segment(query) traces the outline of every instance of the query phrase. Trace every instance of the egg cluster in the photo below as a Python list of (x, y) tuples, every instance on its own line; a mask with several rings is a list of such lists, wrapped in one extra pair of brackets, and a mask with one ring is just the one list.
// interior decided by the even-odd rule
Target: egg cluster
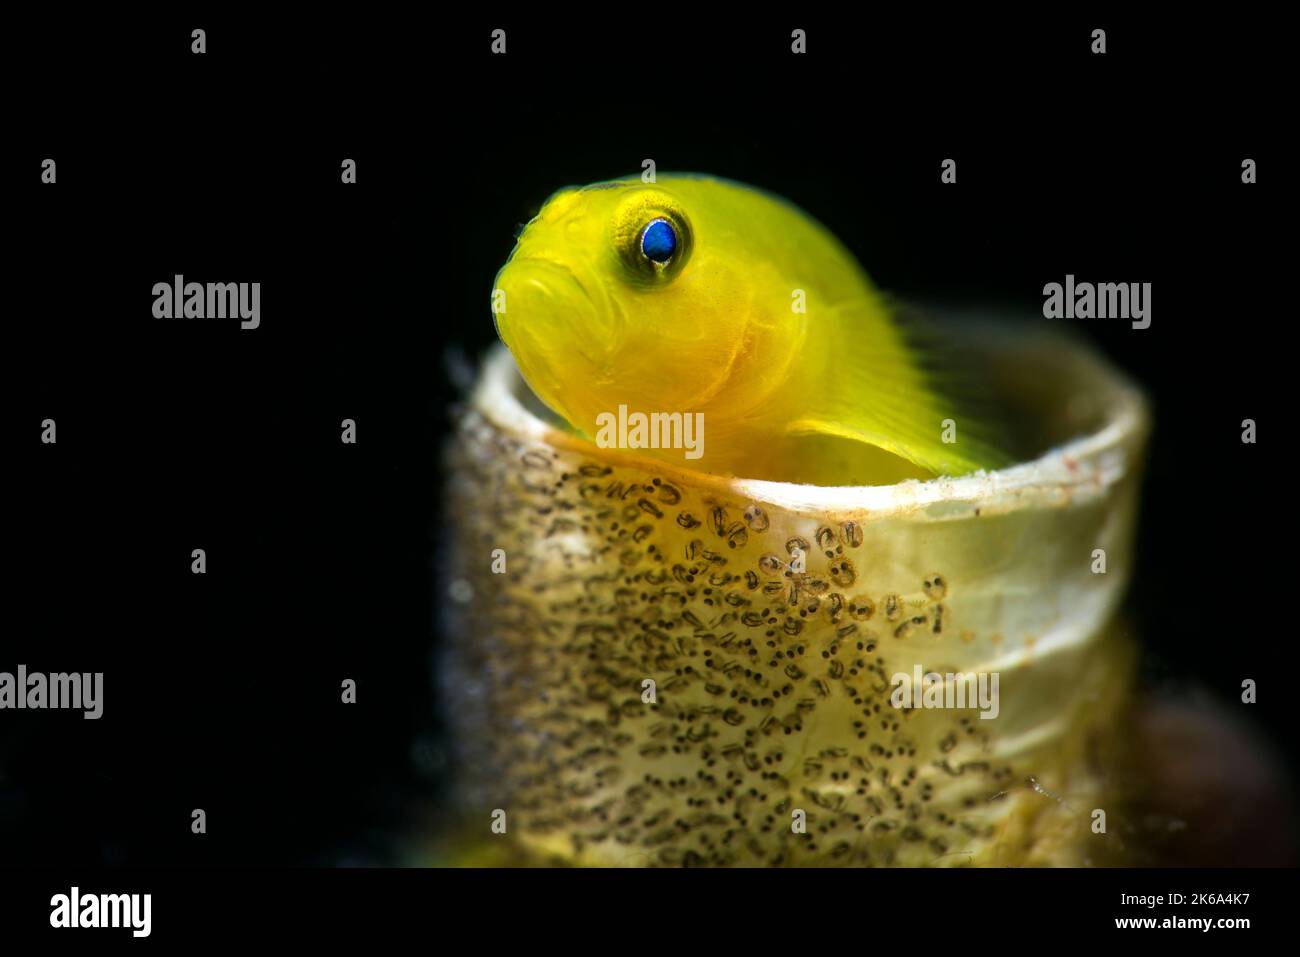
[[(988, 638), (964, 629), (957, 608), (963, 583), (885, 545), (890, 526), (867, 515), (815, 515), (779, 510), (632, 466), (518, 440), (470, 411), (452, 456), (451, 510), (457, 539), (448, 575), (470, 583), (453, 623), (444, 681), (462, 765), (461, 803), (472, 818), (504, 810), (508, 837), (534, 859), (591, 864), (686, 865), (930, 865), (1032, 861), (1044, 829), (1087, 830), (1080, 808), (1043, 799), (1028, 783), (1045, 766), (1000, 758), (995, 726), (972, 711), (894, 708), (890, 676), (920, 663), (938, 668)], [(494, 575), (487, 556), (495, 551), (506, 558)]]

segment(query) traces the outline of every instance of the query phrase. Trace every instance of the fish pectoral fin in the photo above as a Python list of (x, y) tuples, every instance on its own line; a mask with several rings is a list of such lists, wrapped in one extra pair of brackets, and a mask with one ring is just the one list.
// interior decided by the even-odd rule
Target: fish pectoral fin
[(790, 423), (787, 430), (793, 435), (828, 435), (859, 442), (865, 442), (905, 458), (910, 458), (905, 453), (888, 434), (852, 428), (841, 423), (821, 418), (806, 417)]
[(788, 431), (795, 435), (808, 435), (831, 436), (845, 440), (867, 444), (926, 469), (938, 473), (943, 471), (930, 464), (931, 457), (919, 449), (918, 443), (900, 441), (897, 430), (886, 430), (865, 424), (854, 426), (827, 418), (805, 417), (789, 424)]
[(825, 435), (868, 444), (899, 457), (936, 475), (959, 475), (990, 467), (997, 461), (996, 452), (981, 448), (972, 457), (958, 450), (958, 445), (945, 443), (942, 439), (944, 427), (941, 417), (933, 416), (933, 434), (929, 434), (915, 418), (899, 414), (868, 413), (859, 408), (842, 420), (833, 420), (826, 416), (807, 416), (789, 424), (788, 429), (791, 434)]

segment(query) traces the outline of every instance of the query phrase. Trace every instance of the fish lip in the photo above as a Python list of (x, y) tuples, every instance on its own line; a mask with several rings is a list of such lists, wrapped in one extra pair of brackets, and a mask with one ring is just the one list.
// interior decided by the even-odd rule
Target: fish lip
[(564, 263), (543, 256), (529, 255), (514, 255), (508, 262), (508, 266), (522, 266), (525, 270), (541, 272), (540, 276), (525, 275), (525, 281), (536, 281), (547, 294), (553, 293), (554, 289), (547, 289), (545, 280), (549, 277), (578, 294), (582, 305), (590, 314), (592, 329), (589, 334), (574, 336), (573, 350), (594, 363), (605, 363), (624, 317), (620, 308), (610, 308), (615, 305), (602, 295), (598, 298), (588, 284), (583, 282), (578, 273)]
[(590, 292), (575, 272), (564, 264), (544, 257), (532, 256), (511, 257), (510, 264), (526, 264), (530, 266), (538, 266), (561, 275), (575, 286), (589, 302), (593, 302)]

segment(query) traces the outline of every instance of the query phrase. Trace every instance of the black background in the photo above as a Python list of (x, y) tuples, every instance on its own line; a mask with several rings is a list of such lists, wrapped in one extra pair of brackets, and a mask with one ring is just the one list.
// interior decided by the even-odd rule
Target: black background
[[(1201, 685), (1230, 705), (1248, 676), (1261, 683), (1254, 721), (1295, 764), (1290, 678), (1297, 666), (1289, 599), (1291, 513), (1282, 454), (1293, 383), (1286, 228), (1290, 223), (1280, 34), (1265, 24), (1134, 24), (1111, 14), (1081, 19), (748, 15), (743, 23), (638, 8), (621, 17), (498, 18), (471, 25), (411, 20), (225, 24), (205, 16), (146, 24), (47, 23), (14, 30), (3, 186), (9, 239), (3, 377), (8, 516), (0, 670), (104, 671), (105, 716), (6, 711), (0, 719), (0, 866), (398, 863), (407, 860), (443, 804), (448, 772), (434, 686), (441, 452), (456, 394), (448, 352), (473, 358), (494, 340), (487, 295), (516, 229), (556, 187), (638, 172), (642, 162), (733, 177), (788, 196), (846, 240), (881, 288), (915, 300), (1040, 313), (1043, 283), (1064, 279), (1152, 282), (1153, 326), (1138, 332), (1121, 319), (1068, 322), (1147, 388), (1156, 414), (1130, 607), (1153, 687)], [(261, 281), (263, 324), (152, 319), (152, 285), (179, 273), (193, 281)], [(790, 27), (809, 30), (809, 55), (789, 55)], [(508, 29), (508, 56), (490, 56), (488, 33)], [(1108, 29), (1108, 54), (1089, 54), (1092, 27)], [(192, 27), (207, 27), (208, 54), (189, 53)], [(957, 159), (958, 185), (940, 185), (939, 162)], [(1258, 420), (1260, 444), (1241, 444), (1241, 419)], [(57, 158), (58, 185), (40, 184), (40, 161)], [(58, 445), (40, 444), (40, 420), (57, 419)], [(339, 443), (341, 419), (358, 421), (358, 445)], [(191, 548), (207, 549), (208, 574), (190, 574)], [(1259, 162), (1259, 184), (1240, 183), (1242, 158)], [(342, 679), (358, 681), (358, 705), (340, 704)], [(208, 835), (190, 834), (191, 809), (207, 811)], [(344, 156), (358, 162), (356, 186), (338, 181)]]

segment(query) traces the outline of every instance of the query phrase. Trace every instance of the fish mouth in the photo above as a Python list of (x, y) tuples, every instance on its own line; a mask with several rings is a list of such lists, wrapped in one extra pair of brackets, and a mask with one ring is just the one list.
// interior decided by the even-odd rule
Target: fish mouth
[[(507, 324), (524, 342), (512, 343), (506, 334), (501, 336), (518, 354), (517, 345), (522, 345), (543, 355), (549, 355), (561, 350), (566, 353), (576, 353), (591, 362), (602, 363), (614, 344), (614, 325), (609, 314), (592, 295), (592, 290), (572, 268), (550, 259), (534, 256), (517, 256), (512, 258), (503, 271), (499, 284), (506, 292), (506, 318), (515, 312), (516, 322)], [(503, 333), (502, 323), (498, 322), (498, 334)]]

